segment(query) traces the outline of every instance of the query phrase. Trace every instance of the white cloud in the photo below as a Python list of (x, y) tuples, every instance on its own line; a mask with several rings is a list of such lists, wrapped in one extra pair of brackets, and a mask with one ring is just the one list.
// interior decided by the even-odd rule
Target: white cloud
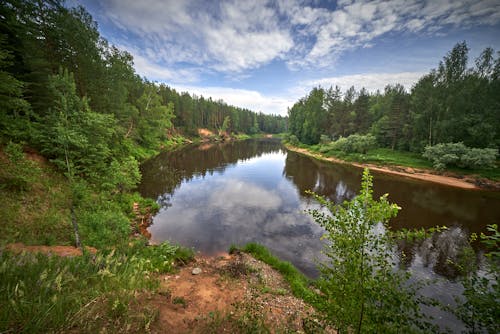
[(198, 80), (198, 75), (196, 70), (172, 69), (153, 62), (146, 57), (139, 54), (138, 51), (133, 48), (128, 47), (120, 47), (127, 50), (133, 57), (134, 61), (134, 67), (136, 71), (140, 76), (144, 76), (150, 80), (164, 80), (174, 82), (194, 82)]
[[(240, 72), (247, 69), (255, 68), (272, 60), (281, 57), (294, 45), (289, 30), (281, 27), (273, 9), (269, 7), (267, 1), (239, 1), (209, 2), (149, 0), (142, 1), (130, 0), (110, 0), (101, 4), (105, 17), (122, 29), (136, 34), (140, 43), (145, 45), (149, 56), (152, 52), (166, 66), (172, 66), (182, 62), (192, 64), (197, 67), (202, 65), (223, 72)], [(140, 54), (146, 57), (146, 51)]]
[[(334, 9), (317, 5), (318, 1), (296, 0), (213, 1), (177, 0), (109, 0), (105, 1), (81, 0), (86, 1), (96, 1), (100, 10), (96, 16), (112, 23), (128, 36), (128, 40), (117, 40), (118, 44), (135, 45), (134, 54), (138, 73), (154, 78), (180, 82), (193, 82), (204, 73), (221, 73), (239, 77), (246, 77), (249, 71), (263, 66), (273, 61), (284, 61), (291, 69), (324, 68), (332, 69), (338, 59), (347, 51), (376, 44), (378, 38), (392, 32), (443, 34), (447, 27), (466, 27), (474, 25), (491, 25), (500, 23), (500, 2), (496, 0), (427, 0), (384, 0), (338, 1)], [(113, 39), (119, 39), (119, 33)]]
[(342, 76), (322, 78), (313, 80), (309, 80), (301, 83), (301, 85), (295, 88), (293, 92), (297, 93), (301, 92), (304, 96), (312, 87), (321, 86), (325, 88), (337, 85), (344, 91), (353, 86), (358, 90), (359, 90), (363, 87), (372, 92), (379, 90), (383, 91), (385, 86), (389, 84), (393, 85), (398, 83), (409, 89), (426, 73), (422, 72), (401, 72), (399, 73), (376, 73), (358, 74)]
[(206, 98), (210, 97), (214, 100), (222, 99), (228, 104), (248, 109), (257, 112), (262, 112), (266, 114), (279, 114), (283, 116), (287, 115), (287, 108), (292, 106), (297, 96), (266, 96), (255, 90), (238, 89), (223, 87), (203, 87), (180, 85), (175, 85), (174, 88), (179, 91), (185, 91), (199, 96), (201, 95)]
[[(463, 27), (471, 25), (494, 24), (500, 22), (500, 2), (493, 0), (438, 1), (400, 0), (387, 1), (383, 0), (338, 1), (336, 10), (330, 11), (324, 8), (315, 8), (297, 1), (293, 2), (284, 0), (279, 2), (281, 11), (290, 17), (290, 22), (298, 26), (300, 32), (299, 36), (306, 36), (306, 39), (296, 39), (295, 43), (306, 52), (292, 54), (288, 59), (288, 64), (293, 70), (305, 67), (323, 67), (332, 66), (345, 51), (368, 45), (373, 40), (389, 32), (415, 32), (438, 33), (443, 28), (450, 25)], [(307, 47), (311, 39), (315, 40), (311, 46)]]

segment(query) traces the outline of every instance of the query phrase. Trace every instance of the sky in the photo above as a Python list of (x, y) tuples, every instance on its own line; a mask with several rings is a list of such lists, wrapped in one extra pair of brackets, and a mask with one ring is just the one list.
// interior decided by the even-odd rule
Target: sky
[(69, 5), (83, 5), (97, 22), (101, 35), (111, 43), (133, 55), (135, 71), (149, 80), (165, 83), (179, 91), (223, 100), (230, 104), (258, 112), (286, 115), (287, 109), (316, 86), (328, 87), (338, 85), (344, 90), (352, 86), (359, 90), (363, 87), (373, 92), (390, 84), (401, 83), (408, 89), (424, 74), (437, 67), (439, 62), (457, 43), (465, 40), (470, 49), (469, 66), (486, 46), (500, 52), (500, 0), (392, 0), (358, 1), (348, 0), (330, 1), (308, 0), (232, 0), (224, 1), (202, 0), (70, 0)]

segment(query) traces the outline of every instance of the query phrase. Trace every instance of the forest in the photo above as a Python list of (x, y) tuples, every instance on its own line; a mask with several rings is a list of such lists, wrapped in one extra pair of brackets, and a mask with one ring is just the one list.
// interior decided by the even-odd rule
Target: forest
[[(271, 115), (230, 105), (223, 101), (178, 91), (164, 83), (150, 81), (136, 72), (132, 55), (108, 42), (100, 33), (96, 21), (83, 6), (71, 7), (62, 0), (7, 0), (0, 2), (0, 207), (0, 333), (95, 332), (139, 333), (169, 331), (171, 327), (160, 327), (174, 318), (161, 313), (161, 307), (196, 316), (189, 325), (199, 326), (199, 332), (280, 332), (274, 319), (268, 329), (262, 313), (269, 309), (271, 317), (281, 312), (291, 294), (298, 298), (305, 318), (297, 318), (295, 312), (283, 320), (285, 333), (288, 325), (297, 323), (302, 332), (316, 333), (335, 328), (339, 333), (422, 332), (436, 333), (436, 328), (418, 308), (424, 301), (407, 282), (408, 273), (396, 269), (391, 252), (400, 240), (425, 236), (428, 230), (390, 232), (388, 222), (401, 208), (383, 196), (377, 200), (373, 194), (373, 178), (366, 168), (358, 194), (339, 205), (320, 195), (294, 187), (289, 181), (305, 176), (304, 188), (313, 188), (319, 175), (307, 165), (294, 164), (290, 156), (278, 173), (296, 198), (314, 199), (319, 205), (307, 211), (314, 222), (325, 231), (327, 261), (319, 266), (320, 279), (305, 278), (291, 263), (278, 260), (263, 246), (251, 243), (243, 248), (233, 244), (232, 261), (216, 268), (213, 261), (227, 261), (219, 253), (206, 263), (194, 250), (163, 239), (156, 245), (148, 231), (155, 215), (177, 189), (190, 180), (202, 181), (212, 175), (219, 177), (239, 163), (274, 153), (275, 163), (283, 148), (278, 140), (229, 143), (204, 143), (192, 153), (176, 148), (196, 140), (199, 128), (234, 135), (288, 132), (286, 140), (293, 145), (317, 145), (318, 150), (365, 153), (375, 147), (427, 156), (438, 170), (452, 164), (473, 168), (496, 167), (500, 142), (500, 54), (487, 47), (470, 67), (467, 43), (458, 43), (429, 74), (422, 77), (408, 92), (402, 85), (388, 85), (383, 92), (370, 93), (366, 90), (315, 87), (288, 110), (288, 116)], [(463, 263), (451, 263), (463, 272), (464, 298), (452, 312), (470, 328), (498, 333), (498, 235), (497, 225), (490, 225), (486, 234), (476, 235), (464, 244)], [(185, 309), (204, 299), (197, 295), (175, 296), (167, 283), (200, 280), (212, 281), (223, 297), (247, 295), (249, 300), (228, 303), (226, 315), (205, 308), (199, 315)], [(265, 203), (270, 192), (269, 211), (284, 220), (289, 211), (280, 212), (271, 204), (289, 201), (275, 196), (281, 190), (268, 179), (272, 164), (259, 167), (247, 162), (243, 183), (233, 177), (227, 182), (241, 191), (235, 209), (250, 199), (251, 179), (266, 181), (272, 190), (257, 188), (256, 196)], [(268, 277), (241, 260), (248, 252), (280, 272), (287, 283), (271, 290), (263, 279)], [(487, 259), (492, 265), (481, 272), (471, 243), (477, 241), (494, 250)], [(275, 298), (281, 311), (271, 312), (267, 298), (259, 311), (255, 300), (262, 296)], [(252, 204), (250, 216), (268, 220), (265, 206)], [(177, 169), (171, 170), (160, 161), (147, 160), (154, 156), (166, 155)], [(300, 225), (282, 236), (290, 249), (290, 234), (306, 235)], [(50, 252), (57, 247), (77, 252), (70, 256)], [(213, 190), (220, 202), (229, 203), (231, 198)], [(152, 168), (153, 178), (141, 180), (146, 168)], [(388, 233), (370, 234), (381, 223)], [(192, 197), (196, 199), (201, 187), (194, 184)], [(305, 207), (297, 201), (296, 208), (302, 216)], [(211, 208), (198, 202), (194, 205), (209, 212)], [(52, 250), (45, 254), (35, 253), (46, 246)], [(219, 301), (206, 291), (212, 305)], [(492, 284), (482, 275), (495, 278)], [(263, 229), (267, 235), (276, 231)], [(182, 215), (190, 216), (187, 207)]]
[[(422, 153), (426, 147), (434, 147), (439, 144), (464, 144), (458, 148), (490, 149), (484, 152), (495, 159), (500, 142), (500, 54), (491, 48), (486, 48), (474, 62), (474, 67), (469, 67), (469, 49), (465, 41), (456, 44), (444, 57), (437, 67), (419, 79), (409, 92), (400, 84), (386, 86), (383, 92), (369, 93), (364, 87), (357, 91), (354, 86), (343, 92), (338, 86), (327, 88), (315, 87), (289, 109), (289, 131), (302, 143), (311, 145), (341, 140), (338, 144), (346, 144), (346, 138), (358, 142), (362, 141), (369, 147), (376, 146), (396, 150)], [(448, 150), (454, 146), (445, 146)]]
[(228, 105), (223, 102), (178, 92), (167, 85), (151, 82), (135, 73), (132, 55), (110, 44), (99, 34), (97, 24), (83, 7), (69, 8), (57, 1), (10, 1), (2, 2), (0, 15), (2, 19), (0, 23), (0, 104), (3, 111), (0, 116), (0, 134), (4, 141), (24, 142), (61, 165), (66, 165), (66, 159), (81, 176), (102, 175), (108, 170), (119, 165), (138, 165), (134, 161), (144, 155), (144, 150), (157, 150), (170, 137), (177, 135), (196, 135), (197, 128), (252, 134), (261, 132), (274, 133), (283, 132), (286, 128), (286, 117), (267, 115)]

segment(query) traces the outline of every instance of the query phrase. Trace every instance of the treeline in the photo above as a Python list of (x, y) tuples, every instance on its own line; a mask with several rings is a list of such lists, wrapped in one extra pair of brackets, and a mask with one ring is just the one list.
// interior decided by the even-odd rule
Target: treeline
[(66, 8), (61, 0), (38, 1), (34, 0), (7, 0), (0, 3), (0, 105), (2, 109), (0, 116), (0, 136), (4, 139), (27, 143), (55, 161), (65, 165), (68, 160), (77, 171), (86, 175), (102, 175), (103, 169), (96, 166), (131, 166), (133, 158), (144, 156), (144, 150), (158, 150), (174, 131), (176, 127), (181, 128), (183, 134), (195, 134), (197, 126), (217, 130), (224, 126), (226, 131), (251, 133), (266, 132), (283, 132), (286, 128), (286, 118), (261, 114), (228, 105), (221, 101), (214, 101), (177, 92), (166, 85), (159, 85), (140, 77), (134, 70), (132, 56), (110, 44), (99, 34), (96, 23), (83, 7)]
[(301, 142), (307, 144), (316, 144), (323, 140), (334, 140), (354, 134), (369, 134), (374, 136), (378, 146), (407, 151), (422, 152), (425, 147), (441, 143), (463, 142), (467, 147), (488, 148), (499, 148), (500, 141), (500, 53), (495, 54), (494, 49), (486, 48), (476, 60), (473, 68), (468, 67), (468, 48), (465, 41), (457, 44), (430, 73), (424, 76), (407, 92), (402, 85), (388, 85), (383, 92), (370, 93), (364, 88), (358, 91), (353, 87), (344, 92), (337, 86), (326, 89), (319, 87), (315, 88), (305, 97), (301, 99), (288, 111), (289, 119), (289, 132)]
[(229, 123), (226, 131), (253, 134), (261, 132), (270, 133), (281, 133), (287, 131), (287, 117), (283, 117), (278, 115), (269, 115), (261, 112), (257, 113), (249, 110), (229, 105), (221, 100), (214, 101), (210, 98), (207, 99), (202, 96), (191, 95), (185, 92), (179, 93), (174, 89), (164, 85), (160, 85), (159, 89), (159, 93), (165, 101), (170, 101), (173, 103), (175, 115), (173, 122), (176, 128), (182, 128), (185, 134), (196, 134), (196, 128), (208, 128), (214, 130), (221, 129), (224, 124), (224, 120), (229, 116)]

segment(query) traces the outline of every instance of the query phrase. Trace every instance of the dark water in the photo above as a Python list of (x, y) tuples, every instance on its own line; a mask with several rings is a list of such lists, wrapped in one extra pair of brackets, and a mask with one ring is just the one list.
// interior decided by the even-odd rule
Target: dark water
[[(227, 251), (231, 244), (242, 245), (248, 242), (258, 242), (266, 246), (281, 259), (288, 260), (309, 276), (316, 277), (315, 261), (320, 256), (322, 231), (303, 210), (319, 207), (316, 202), (304, 191), (311, 190), (336, 202), (352, 198), (359, 190), (362, 170), (353, 166), (325, 163), (285, 150), (277, 140), (248, 140), (248, 141), (190, 147), (174, 152), (166, 152), (142, 165), (143, 179), (140, 189), (142, 195), (156, 199), (161, 207), (150, 229), (153, 241), (158, 242), (169, 240), (195, 249), (207, 255)], [(376, 197), (389, 192), (389, 199), (403, 208), (391, 224), (394, 229), (445, 225), (451, 227), (448, 231), (411, 247), (404, 245), (407, 257), (402, 264), (418, 278), (448, 278), (426, 288), (425, 294), (438, 297), (444, 303), (453, 303), (453, 296), (461, 293), (461, 285), (453, 282), (457, 273), (447, 263), (447, 259), (454, 259), (470, 233), (484, 231), (487, 224), (498, 223), (500, 215), (500, 192), (492, 192), (464, 190), (431, 183), (373, 172), (374, 180), (374, 192)], [(439, 317), (454, 330), (459, 330), (452, 315), (438, 313)]]

